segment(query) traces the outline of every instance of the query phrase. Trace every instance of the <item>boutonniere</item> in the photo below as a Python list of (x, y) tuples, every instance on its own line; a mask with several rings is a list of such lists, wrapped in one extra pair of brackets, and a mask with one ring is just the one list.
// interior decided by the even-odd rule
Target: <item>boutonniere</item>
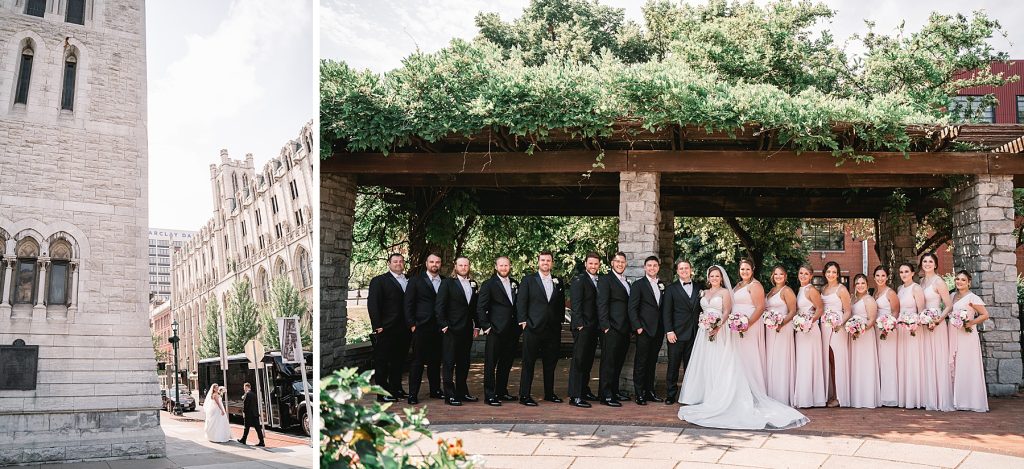
[(477, 284), (475, 280), (470, 280), (470, 284), (471, 288), (475, 290), (477, 288)]
[(552, 282), (554, 285), (558, 285), (559, 283), (559, 282), (558, 278), (552, 278)]
[(665, 288), (664, 284), (663, 283), (659, 281), (658, 284), (659, 291), (664, 292)]

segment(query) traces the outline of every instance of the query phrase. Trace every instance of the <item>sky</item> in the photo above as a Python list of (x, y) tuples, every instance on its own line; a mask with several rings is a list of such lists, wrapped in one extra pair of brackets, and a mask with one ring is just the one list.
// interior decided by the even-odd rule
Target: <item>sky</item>
[(220, 161), (220, 149), (227, 149), (233, 159), (244, 159), (245, 153), (253, 153), (257, 171), (281, 150), (287, 141), (297, 137), (302, 126), (317, 116), (318, 97), (316, 47), (313, 0), (150, 0), (146, 1), (150, 227), (198, 231), (213, 214), (209, 165)]
[[(322, 0), (320, 7), (320, 57), (344, 61), (357, 68), (367, 68), (379, 73), (398, 67), (402, 58), (418, 48), (425, 52), (432, 52), (444, 47), (453, 38), (472, 39), (477, 33), (472, 19), (479, 11), (496, 12), (507, 22), (519, 16), (530, 0), (418, 0), (414, 2), (402, 0)], [(874, 21), (878, 32), (892, 33), (902, 20), (906, 20), (906, 31), (915, 31), (925, 23), (931, 11), (969, 14), (975, 10), (984, 10), (992, 17), (999, 19), (1009, 38), (997, 37), (992, 43), (996, 48), (1010, 53), (1011, 58), (1024, 59), (1024, 30), (1019, 23), (1024, 17), (1024, 2), (1002, 0), (975, 0), (967, 3), (962, 0), (896, 1), (868, 0), (829, 0), (824, 2), (837, 12), (829, 27), (840, 44), (852, 34), (866, 31), (864, 19)], [(626, 17), (643, 25), (641, 8), (645, 0), (598, 0), (602, 4), (625, 9)], [(768, 2), (757, 0), (758, 5)]]

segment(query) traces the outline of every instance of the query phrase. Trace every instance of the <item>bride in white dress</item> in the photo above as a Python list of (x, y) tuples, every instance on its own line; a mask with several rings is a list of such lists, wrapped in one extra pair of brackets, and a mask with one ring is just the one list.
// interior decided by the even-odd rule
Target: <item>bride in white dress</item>
[(209, 441), (214, 442), (226, 442), (232, 439), (229, 422), (220, 392), (220, 388), (218, 384), (212, 384), (204, 402), (203, 407), (205, 416), (204, 427), (206, 435)]
[[(683, 404), (678, 413), (680, 419), (700, 426), (730, 429), (785, 429), (799, 427), (810, 421), (795, 409), (770, 398), (763, 392), (750, 384), (737, 348), (729, 333), (723, 333), (732, 304), (731, 292), (732, 286), (728, 276), (722, 267), (716, 265), (709, 268), (707, 273), (708, 289), (702, 292), (701, 305), (705, 312), (716, 311), (722, 314), (723, 320), (720, 327), (711, 332), (699, 326), (689, 366), (685, 372), (679, 402)], [(714, 340), (709, 340), (709, 335), (714, 336)]]

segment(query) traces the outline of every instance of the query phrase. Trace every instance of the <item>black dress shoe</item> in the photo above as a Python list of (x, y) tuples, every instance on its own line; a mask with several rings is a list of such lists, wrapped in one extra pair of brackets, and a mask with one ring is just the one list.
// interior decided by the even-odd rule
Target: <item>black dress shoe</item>
[(440, 391), (431, 391), (429, 395), (432, 398), (440, 399), (444, 399), (445, 397), (444, 393)]
[(502, 405), (500, 400), (496, 398), (489, 398), (485, 400), (485, 404), (492, 406), (500, 406)]
[(407, 398), (408, 397), (408, 393), (404, 390), (400, 390), (393, 394), (396, 398), (401, 399)]
[(499, 400), (509, 402), (513, 402), (518, 400), (518, 398), (514, 396), (508, 394), (498, 395), (497, 397)]
[(585, 393), (580, 397), (585, 400), (592, 401), (596, 401), (600, 399), (592, 393), (588, 392), (589, 393)]
[(663, 400), (655, 394), (652, 392), (648, 392), (646, 398), (647, 401), (656, 402), (663, 402)]
[(561, 403), (564, 401), (561, 399), (556, 395), (552, 394), (553, 395), (546, 396), (543, 400), (555, 403)]
[(667, 398), (664, 400), (664, 404), (669, 405), (671, 405), (677, 403), (674, 399)]
[(520, 404), (528, 406), (538, 406), (538, 403), (531, 397), (520, 397), (519, 400)]
[(407, 403), (411, 405), (415, 405), (419, 403), (419, 401), (417, 397), (410, 395), (407, 399)]
[(635, 403), (642, 406), (647, 404), (647, 402), (644, 398), (640, 397), (638, 397), (635, 399)]
[(592, 407), (590, 403), (585, 400), (581, 398), (570, 398), (569, 403), (573, 406), (583, 408), (588, 408)]
[(262, 442), (260, 442), (256, 445), (254, 446), (259, 447), (265, 447), (265, 443), (261, 441)]
[(461, 399), (462, 401), (471, 402), (475, 402), (479, 401), (479, 397), (473, 396), (469, 394), (465, 394)]
[(614, 407), (622, 407), (622, 403), (615, 399), (604, 399), (600, 402), (605, 405), (607, 406)]
[(377, 402), (386, 403), (395, 402), (398, 400), (394, 397), (380, 394), (376, 397)]
[(461, 406), (462, 402), (455, 398), (446, 398), (446, 403), (451, 406)]
[(629, 393), (625, 392), (619, 392), (616, 397), (617, 397), (617, 400), (624, 401), (626, 401), (631, 400), (631, 396)]

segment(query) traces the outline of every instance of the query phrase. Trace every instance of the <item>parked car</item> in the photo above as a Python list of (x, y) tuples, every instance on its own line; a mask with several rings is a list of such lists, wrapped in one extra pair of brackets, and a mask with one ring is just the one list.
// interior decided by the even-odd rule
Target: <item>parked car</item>
[[(187, 412), (196, 411), (196, 401), (192, 396), (189, 390), (184, 387), (178, 387), (178, 394), (183, 412)], [(175, 395), (174, 388), (169, 388), (167, 389), (161, 389), (161, 395), (163, 404), (163, 408), (169, 412), (173, 412), (174, 408), (174, 401)]]

